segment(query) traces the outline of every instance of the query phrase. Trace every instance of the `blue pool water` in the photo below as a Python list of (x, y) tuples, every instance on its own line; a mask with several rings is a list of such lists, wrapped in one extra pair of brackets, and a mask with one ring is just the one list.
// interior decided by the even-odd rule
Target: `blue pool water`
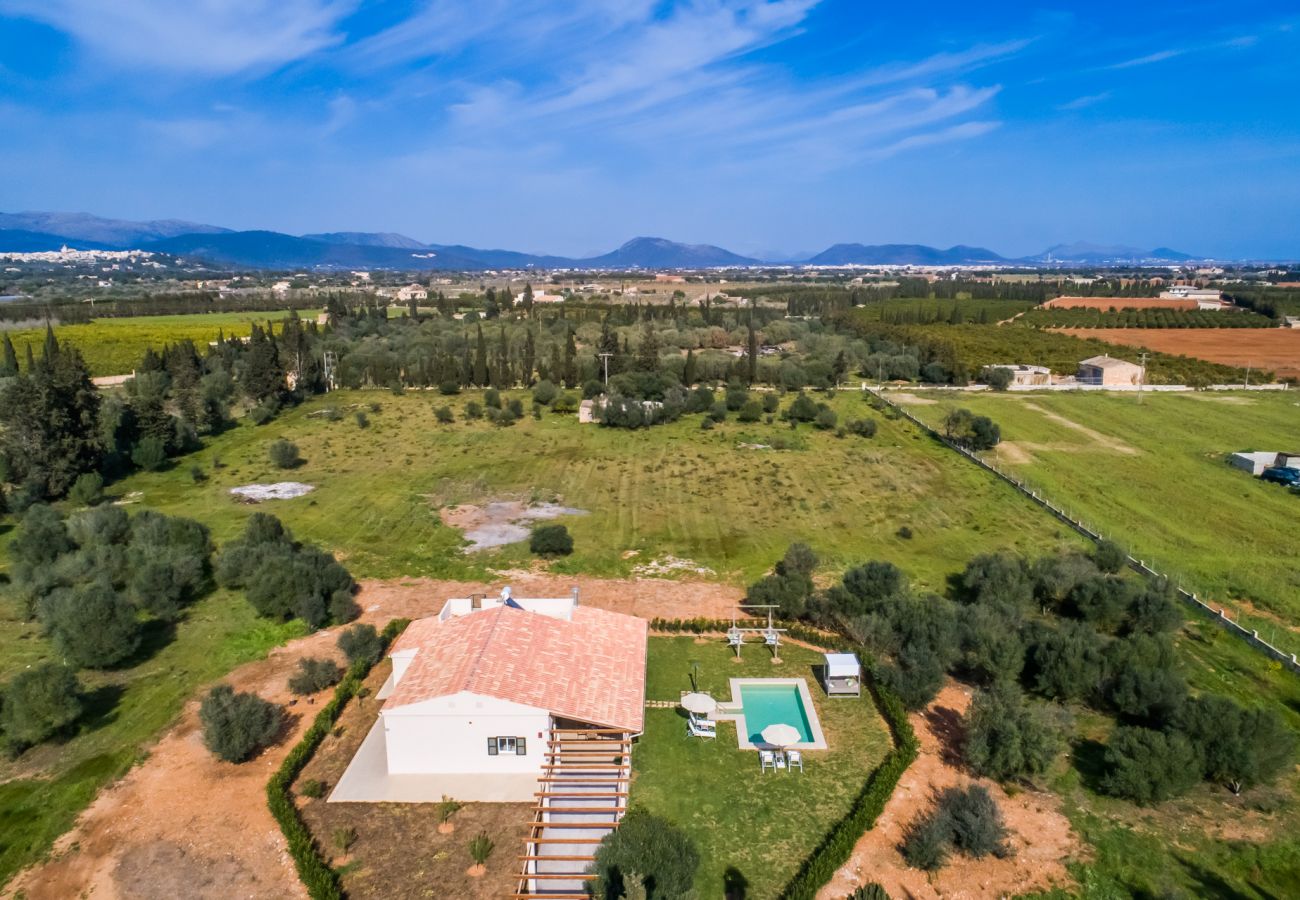
[(790, 725), (799, 730), (801, 742), (813, 742), (812, 731), (798, 685), (790, 684), (765, 685), (759, 684), (740, 684), (739, 692), (749, 739), (753, 744), (763, 744), (762, 731), (773, 724), (782, 723)]

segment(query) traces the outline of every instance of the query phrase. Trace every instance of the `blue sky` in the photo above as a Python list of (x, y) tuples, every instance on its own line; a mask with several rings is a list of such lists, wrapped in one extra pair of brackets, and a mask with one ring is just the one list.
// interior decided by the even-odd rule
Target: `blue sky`
[(815, 251), (837, 241), (981, 244), (1008, 255), (1077, 240), (1174, 248), (1226, 257), (1300, 255), (1300, 13), (1276, 2), (1078, 3), (1053, 6), (932, 2), (879, 4), (861, 0), (610, 0), (441, 2), (437, 0), (0, 0), (0, 209), (82, 210), (122, 218), (178, 217), (241, 228), (400, 231), (423, 240), (576, 254), (603, 251), (641, 233), (716, 243), (747, 253)]

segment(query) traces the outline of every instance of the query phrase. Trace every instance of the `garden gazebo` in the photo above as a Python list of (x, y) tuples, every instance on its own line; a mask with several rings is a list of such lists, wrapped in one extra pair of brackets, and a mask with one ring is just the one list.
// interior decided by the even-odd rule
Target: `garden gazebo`
[(861, 664), (854, 653), (825, 653), (824, 683), (828, 696), (861, 696)]

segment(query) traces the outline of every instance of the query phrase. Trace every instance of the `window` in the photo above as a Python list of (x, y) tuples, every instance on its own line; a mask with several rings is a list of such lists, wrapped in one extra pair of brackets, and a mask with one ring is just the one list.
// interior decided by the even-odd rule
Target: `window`
[(508, 755), (527, 756), (527, 750), (526, 737), (491, 737), (487, 738), (488, 750), (488, 755)]

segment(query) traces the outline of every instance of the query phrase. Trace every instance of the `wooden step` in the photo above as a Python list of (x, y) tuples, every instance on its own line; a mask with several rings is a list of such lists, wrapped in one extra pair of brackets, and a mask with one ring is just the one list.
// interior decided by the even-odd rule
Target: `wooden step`
[[(531, 829), (558, 829), (573, 828), (598, 829), (615, 827), (616, 822), (602, 823), (603, 822), (589, 823), (549, 822), (533, 822), (529, 824)], [(525, 840), (532, 840), (531, 837)]]
[(537, 812), (568, 814), (580, 813), (599, 814), (627, 812), (627, 806), (605, 806), (585, 807), (579, 806), (575, 807), (563, 806), (536, 806), (531, 810)]
[(591, 900), (590, 895), (585, 893), (566, 894), (546, 893), (539, 894), (527, 893), (516, 893), (508, 896), (513, 900)]
[(585, 881), (592, 876), (586, 873), (529, 873), (519, 876), (523, 879), (530, 880), (558, 880)]
[(598, 799), (624, 797), (630, 796), (628, 791), (601, 791), (597, 792), (563, 791), (555, 791), (553, 792), (536, 792), (534, 796), (538, 798), (562, 798), (567, 799), (592, 797)]
[(603, 838), (573, 838), (551, 837), (532, 836), (524, 839), (525, 843), (531, 845), (551, 844), (568, 845), (596, 845), (602, 843)]
[(595, 860), (595, 856), (569, 855), (539, 856), (520, 855), (516, 858), (521, 861), (570, 861), (575, 862), (579, 861), (588, 862)]

